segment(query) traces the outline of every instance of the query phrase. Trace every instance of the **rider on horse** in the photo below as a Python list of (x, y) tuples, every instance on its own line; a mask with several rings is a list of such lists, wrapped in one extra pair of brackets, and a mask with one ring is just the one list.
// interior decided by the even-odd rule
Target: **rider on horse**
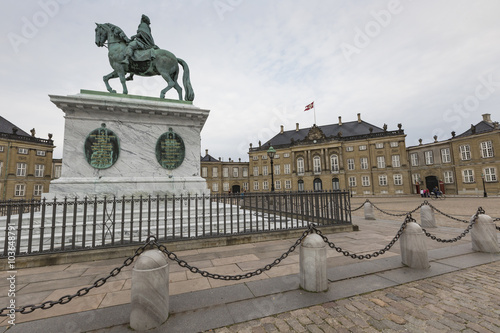
[(159, 47), (155, 45), (151, 32), (150, 23), (150, 19), (146, 15), (142, 15), (141, 22), (138, 27), (137, 34), (131, 37), (130, 41), (127, 46), (125, 52), (125, 59), (121, 62), (128, 65), (131, 58), (135, 50), (157, 49)]

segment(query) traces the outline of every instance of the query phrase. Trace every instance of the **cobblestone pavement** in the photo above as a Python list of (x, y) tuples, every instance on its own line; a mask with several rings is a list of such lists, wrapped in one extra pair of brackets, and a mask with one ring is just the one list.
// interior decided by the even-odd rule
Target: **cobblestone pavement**
[(262, 333), (267, 332), (431, 332), (500, 332), (500, 262), (493, 263), (410, 283), (311, 307), (288, 312), (226, 327), (208, 331), (217, 333), (236, 332)]

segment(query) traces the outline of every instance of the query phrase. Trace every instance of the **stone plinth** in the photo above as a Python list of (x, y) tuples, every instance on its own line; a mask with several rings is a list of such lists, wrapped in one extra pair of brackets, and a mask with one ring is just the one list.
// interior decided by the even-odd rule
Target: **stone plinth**
[[(206, 182), (200, 175), (200, 159), (201, 141), (200, 133), (209, 114), (209, 110), (200, 109), (190, 103), (156, 98), (86, 91), (82, 90), (80, 94), (67, 96), (50, 96), (51, 101), (65, 112), (65, 129), (62, 174), (60, 178), (51, 182), (50, 192), (43, 195), (49, 199), (56, 197), (114, 196), (188, 194), (194, 195), (208, 194)], [(168, 169), (158, 161), (158, 147), (162, 147), (159, 138), (168, 138), (171, 132), (174, 138), (182, 138), (184, 147), (184, 155), (181, 165)], [(116, 161), (106, 160), (103, 168), (96, 167), (96, 161), (91, 166), (92, 146), (100, 142), (96, 139), (96, 133), (103, 129), (112, 134), (113, 142), (100, 149), (99, 153), (106, 154), (112, 151), (114, 159), (118, 154)]]
[(403, 264), (408, 266), (411, 268), (421, 269), (425, 269), (429, 268), (429, 264), (428, 255), (427, 249), (425, 241), (425, 237), (426, 237), (421, 228), (417, 223), (413, 222), (409, 222), (400, 238), (400, 243), (402, 262)]
[(427, 205), (423, 205), (421, 208), (420, 212), (421, 216), (421, 224), (422, 228), (436, 228), (437, 226), (436, 224), (434, 211), (431, 207)]
[(376, 219), (373, 212), (373, 208), (370, 202), (365, 202), (364, 207), (363, 206), (364, 210), (365, 220), (374, 220)]
[(328, 289), (328, 282), (326, 272), (326, 244), (323, 240), (322, 237), (317, 234), (309, 234), (303, 241), (301, 245), (299, 258), (300, 262), (300, 285), (304, 290), (314, 292), (320, 292)]
[(483, 214), (479, 214), (476, 222), (471, 230), (472, 248), (474, 251), (490, 253), (496, 253), (500, 252), (500, 247), (498, 242), (498, 238), (496, 229), (495, 224), (490, 216)]

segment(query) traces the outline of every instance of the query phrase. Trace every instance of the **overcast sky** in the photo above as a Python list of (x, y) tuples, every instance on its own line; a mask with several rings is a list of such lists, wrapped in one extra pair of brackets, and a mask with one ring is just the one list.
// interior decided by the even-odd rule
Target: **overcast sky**
[[(481, 120), (481, 114), (490, 113), (495, 121), (500, 121), (500, 0), (459, 1), (402, 1), (194, 0), (145, 1), (7, 0), (3, 2), (0, 24), (1, 38), (0, 67), (1, 115), (26, 131), (35, 128), (37, 137), (45, 138), (52, 132), (56, 147), (54, 158), (62, 157), (64, 126), (63, 112), (50, 102), (48, 95), (73, 95), (84, 89), (106, 91), (101, 77), (111, 72), (106, 49), (95, 46), (95, 23), (112, 23), (121, 27), (129, 37), (135, 34), (142, 14), (148, 14), (155, 43), (186, 61), (190, 68), (192, 84), (196, 94), (194, 105), (211, 111), (202, 133), (202, 156), (207, 148), (213, 157), (248, 160), (249, 143), (265, 142), (277, 133), (282, 125), (289, 131), (299, 122), (301, 128), (313, 126), (314, 112), (304, 112), (304, 106), (315, 101), (317, 125), (336, 123), (341, 115), (343, 122), (356, 120), (357, 112), (366, 121), (382, 128), (385, 122), (392, 131), (401, 122), (407, 136), (407, 146), (416, 145), (419, 138), (431, 143), (434, 134), (441, 140), (448, 139), (452, 130), (461, 133)], [(165, 84), (161, 78), (138, 78), (128, 83), (129, 93), (158, 97)], [(110, 84), (121, 92), (120, 81), (111, 80)], [(178, 98), (173, 88), (166, 98)]]

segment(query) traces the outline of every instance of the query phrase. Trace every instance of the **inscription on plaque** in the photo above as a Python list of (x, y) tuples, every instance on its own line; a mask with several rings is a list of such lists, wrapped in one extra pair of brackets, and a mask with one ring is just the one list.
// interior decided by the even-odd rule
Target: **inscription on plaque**
[(87, 162), (93, 167), (97, 169), (105, 169), (111, 167), (118, 159), (120, 147), (119, 146), (119, 140), (115, 133), (109, 129), (106, 128), (106, 124), (104, 122), (101, 127), (90, 132), (85, 141), (84, 149)]
[(169, 128), (169, 131), (162, 134), (158, 140), (156, 146), (156, 157), (158, 162), (163, 168), (171, 170), (176, 168), (180, 166), (184, 160), (185, 154), (185, 146), (183, 141), (181, 137), (177, 134), (173, 132), (172, 128)]

